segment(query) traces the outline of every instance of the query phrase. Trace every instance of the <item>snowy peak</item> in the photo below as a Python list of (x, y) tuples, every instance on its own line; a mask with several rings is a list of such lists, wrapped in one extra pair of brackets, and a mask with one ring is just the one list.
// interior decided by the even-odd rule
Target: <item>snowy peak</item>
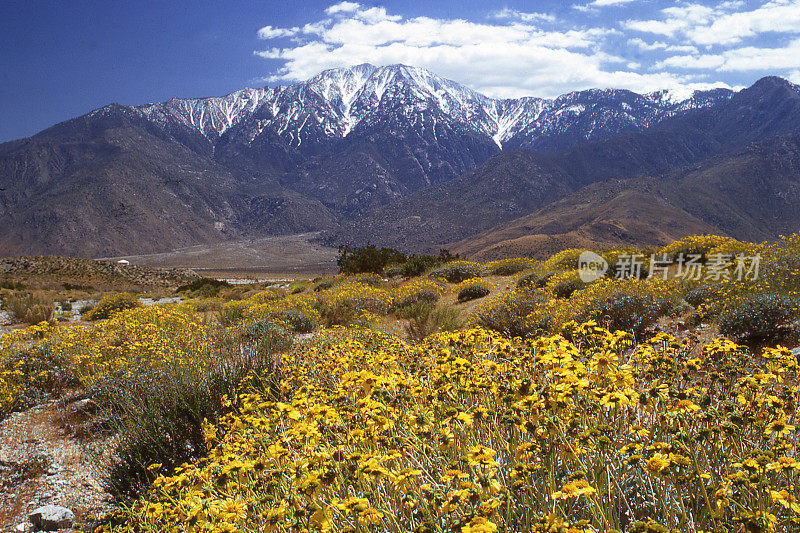
[(252, 115), (256, 109), (273, 95), (273, 89), (267, 88), (254, 89), (246, 88), (221, 97), (180, 99), (174, 98), (166, 102), (145, 105), (135, 107), (141, 114), (150, 120), (162, 126), (168, 126), (174, 123), (199, 131), (204, 137), (212, 140), (220, 137), (224, 132)]
[(392, 132), (413, 129), (419, 134), (436, 136), (438, 128), (444, 127), (486, 139), (501, 148), (508, 146), (524, 148), (545, 149), (551, 138), (590, 140), (620, 132), (642, 130), (672, 115), (691, 109), (712, 106), (731, 97), (732, 92), (722, 89), (700, 92), (659, 91), (643, 95), (624, 90), (598, 89), (574, 92), (550, 99), (528, 97), (515, 99), (493, 99), (458, 83), (439, 76), (425, 69), (400, 64), (376, 67), (368, 63), (351, 67), (328, 69), (305, 81), (287, 87), (244, 89), (222, 97), (193, 99), (173, 99), (166, 102), (135, 107), (147, 119), (166, 127), (188, 128), (214, 142), (227, 131), (236, 127), (248, 144), (265, 133), (277, 135), (293, 148), (316, 149), (328, 142), (382, 127)]

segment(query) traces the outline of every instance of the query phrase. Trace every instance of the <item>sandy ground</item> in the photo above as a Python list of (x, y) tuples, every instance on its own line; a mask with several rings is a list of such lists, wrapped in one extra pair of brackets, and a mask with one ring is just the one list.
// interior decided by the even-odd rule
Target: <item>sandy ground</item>
[(194, 269), (204, 274), (217, 274), (209, 277), (276, 277), (314, 277), (314, 275), (329, 275), (337, 272), (336, 261), (338, 250), (326, 247), (312, 241), (319, 233), (314, 232), (301, 234), (258, 238), (208, 245), (193, 246), (163, 253), (109, 258), (114, 260), (125, 259), (134, 265), (157, 267), (184, 267)]
[[(29, 531), (28, 514), (39, 506), (50, 504), (63, 506), (73, 511), (76, 518), (76, 526), (91, 516), (99, 517), (111, 510), (110, 497), (101, 486), (102, 472), (98, 454), (105, 453), (111, 448), (108, 438), (101, 438), (90, 441), (82, 441), (71, 434), (74, 422), (69, 413), (69, 406), (76, 397), (67, 396), (11, 415), (0, 423), (0, 513), (0, 531)], [(30, 467), (42, 463), (44, 468)]]

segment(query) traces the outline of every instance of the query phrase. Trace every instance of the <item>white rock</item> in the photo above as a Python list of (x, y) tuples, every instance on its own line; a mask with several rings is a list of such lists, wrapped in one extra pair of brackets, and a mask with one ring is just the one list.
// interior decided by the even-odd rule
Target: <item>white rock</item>
[(74, 513), (70, 510), (64, 507), (53, 505), (46, 505), (36, 509), (29, 515), (29, 519), (34, 528), (39, 530), (52, 531), (59, 529), (71, 527), (74, 520)]

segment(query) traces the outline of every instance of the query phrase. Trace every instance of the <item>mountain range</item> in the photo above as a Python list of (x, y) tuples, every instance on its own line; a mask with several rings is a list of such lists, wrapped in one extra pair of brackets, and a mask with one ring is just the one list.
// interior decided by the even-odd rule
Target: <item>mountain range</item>
[(797, 229), (800, 222), (800, 87), (772, 76), (738, 92), (721, 89), (683, 94), (666, 91), (644, 94), (612, 89), (579, 91), (554, 98), (493, 99), (423, 69), (401, 65), (378, 67), (365, 65), (329, 70), (295, 85), (240, 90), (223, 97), (185, 99), (135, 106), (112, 104), (54, 126), (31, 137), (0, 144), (0, 255), (55, 254), (92, 257), (154, 253), (181, 247), (262, 236), (320, 232), (328, 245), (373, 243), (424, 251), (444, 246), (476, 256), (535, 255), (555, 246), (660, 243), (691, 233), (712, 231), (758, 241)]

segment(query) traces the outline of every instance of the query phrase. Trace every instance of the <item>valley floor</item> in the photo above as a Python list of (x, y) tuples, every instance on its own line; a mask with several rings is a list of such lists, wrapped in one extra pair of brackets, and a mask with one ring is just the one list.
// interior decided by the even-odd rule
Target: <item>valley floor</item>
[(201, 245), (177, 249), (170, 252), (109, 258), (115, 260), (126, 259), (133, 265), (156, 267), (184, 267), (191, 268), (209, 277), (236, 278), (236, 277), (281, 278), (309, 277), (315, 275), (330, 275), (336, 272), (337, 249), (323, 246), (313, 241), (319, 232), (297, 234), (257, 238), (207, 245)]

